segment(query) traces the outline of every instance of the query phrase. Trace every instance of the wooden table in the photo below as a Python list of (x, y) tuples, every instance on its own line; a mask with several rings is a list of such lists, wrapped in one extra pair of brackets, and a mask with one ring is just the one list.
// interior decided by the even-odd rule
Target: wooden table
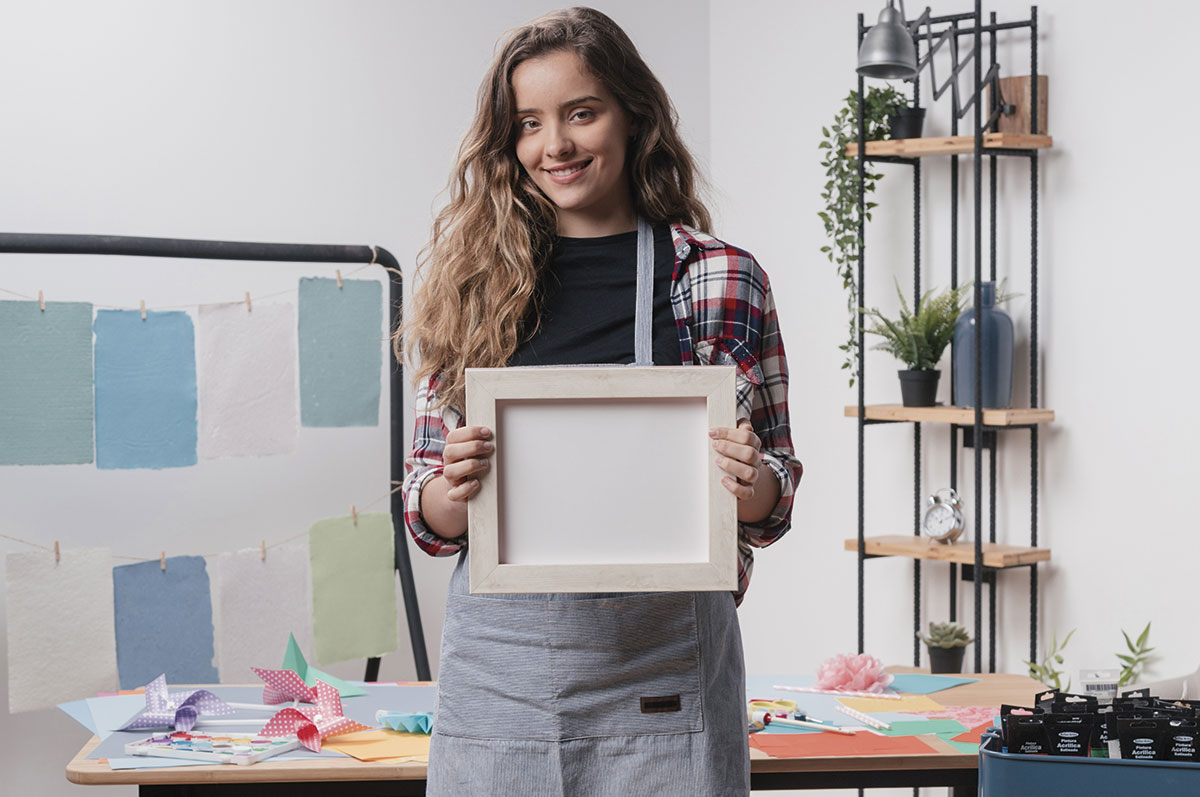
[[(282, 762), (265, 761), (248, 767), (222, 765), (113, 771), (103, 762), (85, 758), (100, 742), (94, 736), (69, 763), (65, 773), (70, 782), (87, 785), (138, 784), (140, 795), (183, 797), (245, 797), (276, 794), (288, 797), (313, 797), (329, 793), (331, 782), (337, 782), (338, 795), (424, 795), (426, 768), (423, 764), (388, 764), (360, 761), (350, 758), (311, 759)], [(935, 737), (922, 737), (935, 750), (927, 754), (908, 755), (772, 758), (758, 750), (751, 748), (752, 790), (950, 786), (957, 797), (976, 793), (978, 755), (961, 753)], [(1025, 675), (981, 674), (978, 682), (935, 693), (930, 696), (942, 705), (953, 706), (1016, 704), (1030, 706), (1036, 693), (1046, 688)], [(891, 668), (895, 671), (913, 672), (912, 668)]]

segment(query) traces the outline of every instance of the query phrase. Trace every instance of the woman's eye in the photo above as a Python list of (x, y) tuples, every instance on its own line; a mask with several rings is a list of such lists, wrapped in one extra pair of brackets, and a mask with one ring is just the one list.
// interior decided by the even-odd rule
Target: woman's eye
[(520, 128), (526, 131), (530, 130), (535, 129), (537, 125), (537, 121), (532, 119), (527, 119), (520, 122)]
[(572, 115), (572, 119), (583, 121), (588, 121), (594, 117), (594, 112), (590, 110), (579, 110)]

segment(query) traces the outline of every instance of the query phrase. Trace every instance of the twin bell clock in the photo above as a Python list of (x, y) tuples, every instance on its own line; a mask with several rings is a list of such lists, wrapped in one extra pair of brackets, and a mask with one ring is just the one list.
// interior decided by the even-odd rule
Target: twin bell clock
[(936, 541), (947, 544), (954, 543), (964, 532), (964, 520), (963, 503), (956, 491), (948, 487), (939, 490), (927, 499), (927, 508), (922, 523), (922, 527), (924, 534)]

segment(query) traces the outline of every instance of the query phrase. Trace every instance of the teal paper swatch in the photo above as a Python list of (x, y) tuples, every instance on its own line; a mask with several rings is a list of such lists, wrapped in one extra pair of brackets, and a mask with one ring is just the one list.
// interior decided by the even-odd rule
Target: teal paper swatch
[(344, 280), (340, 289), (336, 280), (321, 278), (302, 278), (299, 287), (299, 339), (301, 426), (310, 427), (377, 426), (378, 422), (382, 368), (383, 320), (381, 283), (368, 280)]
[(220, 678), (214, 664), (213, 623), (209, 580), (204, 558), (199, 556), (167, 557), (165, 571), (158, 560), (113, 568), (115, 628), (119, 681), (121, 689), (134, 689), (145, 685), (165, 672), (168, 684), (216, 684)]
[(92, 307), (91, 303), (47, 302), (43, 312), (37, 302), (4, 301), (0, 303), (0, 409), (0, 465), (84, 464), (93, 462)]
[(161, 468), (191, 466), (197, 463), (197, 393), (194, 330), (190, 317), (185, 312), (150, 312), (143, 321), (139, 311), (98, 311), (95, 324), (96, 463), (101, 469)]
[(930, 694), (957, 686), (976, 682), (980, 679), (962, 677), (919, 673), (895, 674), (891, 686), (894, 691), (911, 694)]

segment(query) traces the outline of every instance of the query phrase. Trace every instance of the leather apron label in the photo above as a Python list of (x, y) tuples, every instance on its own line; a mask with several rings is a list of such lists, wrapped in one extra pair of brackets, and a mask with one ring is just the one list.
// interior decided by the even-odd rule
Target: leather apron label
[(641, 708), (641, 713), (659, 713), (676, 712), (681, 711), (681, 695), (677, 695), (654, 697), (644, 697), (640, 698)]

